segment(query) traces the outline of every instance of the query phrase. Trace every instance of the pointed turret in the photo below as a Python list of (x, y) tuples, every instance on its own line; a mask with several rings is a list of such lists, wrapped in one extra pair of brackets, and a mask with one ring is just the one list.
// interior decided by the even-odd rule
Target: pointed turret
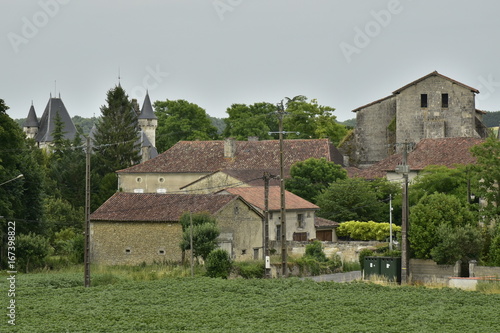
[(140, 115), (138, 117), (138, 123), (139, 127), (146, 135), (153, 147), (156, 147), (155, 140), (155, 134), (157, 126), (157, 118), (154, 113), (148, 91), (146, 94), (142, 107)]
[(76, 128), (61, 98), (56, 98), (51, 96), (45, 109), (39, 124), (39, 128), (38, 132), (34, 138), (38, 143), (41, 148), (45, 147), (51, 144), (53, 140), (52, 132), (54, 132), (56, 116), (58, 113), (61, 120), (64, 124), (63, 130), (64, 134), (64, 139), (73, 140), (77, 132)]
[(38, 131), (39, 127), (38, 119), (33, 104), (32, 104), (29, 110), (29, 112), (27, 117), (23, 125), (23, 130), (26, 134), (27, 138), (34, 138), (36, 135)]

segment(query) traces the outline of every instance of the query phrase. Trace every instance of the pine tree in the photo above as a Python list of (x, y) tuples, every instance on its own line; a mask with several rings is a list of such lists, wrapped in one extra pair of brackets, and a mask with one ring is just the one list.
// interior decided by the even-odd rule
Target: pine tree
[(108, 104), (101, 107), (101, 117), (97, 123), (95, 132), (93, 145), (97, 163), (93, 164), (100, 175), (102, 176), (133, 165), (140, 161), (140, 145), (138, 141), (139, 135), (137, 116), (123, 88), (119, 85), (108, 91), (106, 102)]

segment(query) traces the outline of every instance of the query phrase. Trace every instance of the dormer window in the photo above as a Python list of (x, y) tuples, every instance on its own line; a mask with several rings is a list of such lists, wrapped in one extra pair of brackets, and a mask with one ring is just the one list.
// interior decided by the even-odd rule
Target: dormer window
[(428, 106), (428, 98), (427, 94), (421, 94), (421, 108), (427, 108)]
[(443, 93), (441, 96), (441, 107), (444, 108), (448, 108), (449, 98), (447, 93)]

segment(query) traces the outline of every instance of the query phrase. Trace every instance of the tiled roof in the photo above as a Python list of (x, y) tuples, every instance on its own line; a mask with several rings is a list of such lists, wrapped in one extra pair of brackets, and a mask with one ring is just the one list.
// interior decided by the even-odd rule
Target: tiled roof
[(67, 110), (64, 104), (60, 98), (53, 98), (51, 97), (48, 102), (40, 121), (39, 126), (40, 126), (37, 134), (34, 139), (38, 142), (52, 142), (53, 138), (52, 134), (55, 128), (55, 120), (58, 112), (61, 120), (64, 124), (63, 133), (64, 131), (64, 138), (69, 140), (73, 140), (75, 136), (77, 131)]
[[(241, 187), (229, 188), (223, 191), (229, 192), (231, 194), (241, 196), (244, 200), (258, 208), (264, 210), (264, 186), (257, 186), (255, 187)], [(319, 207), (296, 195), (285, 190), (285, 205), (287, 210), (317, 209), (319, 209)], [(269, 210), (272, 211), (280, 210), (281, 205), (280, 202), (280, 186), (270, 186), (269, 191)]]
[[(180, 141), (156, 158), (117, 172), (122, 173), (207, 173), (225, 169), (238, 170), (273, 169), (279, 169), (279, 140), (251, 141), (235, 141), (235, 154), (233, 158), (224, 158), (224, 141)], [(288, 170), (293, 163), (305, 160), (311, 157), (319, 158), (324, 157), (329, 161), (333, 161), (338, 164), (343, 165), (343, 158), (337, 148), (326, 139), (312, 139), (308, 140), (284, 140), (284, 168)]]
[(145, 193), (133, 193), (117, 192), (95, 211), (89, 218), (94, 221), (144, 221), (173, 222), (178, 221), (180, 217), (183, 213), (191, 210), (191, 212), (207, 212), (211, 214), (217, 213), (222, 208), (233, 200), (237, 199), (236, 195), (193, 194), (167, 194)]
[(339, 223), (334, 221), (323, 218), (316, 216), (315, 219), (315, 228), (318, 229), (330, 229), (334, 227), (338, 227), (339, 225)]
[(475, 93), (479, 93), (480, 92), (476, 89), (460, 82), (452, 79), (439, 73), (436, 71), (434, 71), (402, 87), (394, 91), (393, 94), (398, 94), (402, 91), (415, 84), (428, 78), (429, 77), (434, 76), (438, 76), (442, 78), (450, 81), (467, 89)]
[[(419, 142), (414, 150), (408, 154), (407, 164), (409, 165), (411, 170), (419, 171), (430, 165), (438, 165), (445, 166), (449, 168), (453, 168), (457, 165), (475, 164), (476, 160), (470, 152), (471, 147), (484, 142), (485, 139), (464, 137), (456, 137), (454, 138), (428, 139), (424, 139)], [(397, 165), (402, 163), (402, 154), (394, 154), (366, 169), (361, 170), (356, 176), (368, 179), (384, 177), (388, 171), (394, 171)]]

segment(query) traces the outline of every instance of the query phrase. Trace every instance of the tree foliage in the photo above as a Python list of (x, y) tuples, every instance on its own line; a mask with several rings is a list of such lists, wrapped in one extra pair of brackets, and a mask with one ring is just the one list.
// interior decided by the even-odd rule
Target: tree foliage
[[(355, 221), (348, 221), (340, 224), (336, 231), (337, 235), (341, 237), (348, 237), (354, 240), (364, 240), (362, 241), (373, 240), (383, 241), (390, 237), (390, 224), (381, 222), (380, 223), (372, 221), (365, 222)], [(401, 234), (401, 227), (399, 226), (393, 225), (393, 237)]]
[(191, 248), (190, 242), (191, 234), (191, 218), (192, 220), (193, 253), (195, 257), (200, 257), (205, 261), (210, 252), (211, 252), (218, 247), (217, 238), (220, 233), (217, 227), (216, 219), (208, 213), (195, 213), (197, 214), (184, 213), (181, 217), (180, 222), (183, 232), (183, 237), (180, 246), (182, 251), (190, 250)]
[(204, 109), (193, 103), (188, 102), (184, 100), (166, 101), (156, 101), (154, 104), (155, 114), (158, 118), (158, 122), (156, 146), (159, 152), (163, 152), (171, 147), (179, 141), (184, 140), (190, 141), (195, 140), (212, 140), (217, 139), (217, 128), (213, 125), (211, 120)]
[(410, 224), (408, 237), (413, 252), (416, 258), (423, 259), (429, 259), (432, 257), (431, 252), (443, 240), (437, 230), (442, 226), (447, 226), (454, 230), (456, 228), (474, 224), (474, 215), (459, 199), (454, 196), (448, 195), (441, 193), (436, 193), (425, 196), (421, 199), (417, 205), (410, 208)]
[(476, 157), (477, 161), (474, 170), (478, 173), (474, 183), (474, 189), (480, 197), (486, 199), (486, 204), (483, 208), (483, 211), (490, 220), (495, 220), (500, 224), (500, 140), (494, 137), (490, 137), (482, 144), (474, 146), (471, 150), (472, 154)]
[(224, 119), (226, 126), (223, 132), (223, 137), (231, 137), (240, 140), (247, 140), (248, 137), (257, 137), (262, 140), (272, 139), (273, 137), (268, 133), (278, 131), (278, 122), (275, 114), (276, 110), (276, 106), (270, 103), (265, 102), (261, 102), (250, 105), (242, 104), (234, 104), (226, 110), (228, 118)]
[(96, 160), (92, 162), (98, 174), (102, 176), (115, 171), (129, 167), (139, 162), (141, 158), (139, 153), (140, 145), (138, 141), (139, 137), (139, 131), (137, 119), (137, 115), (124, 89), (120, 86), (116, 86), (107, 92), (106, 105), (101, 107), (101, 117), (96, 124), (96, 130), (93, 142)]
[(317, 159), (315, 158), (309, 158), (309, 159), (295, 163), (290, 170), (290, 178), (286, 180), (286, 189), (302, 198), (314, 203), (316, 202), (318, 196), (332, 183), (338, 180), (347, 178), (347, 172), (339, 165), (329, 161), (324, 158)]
[(219, 278), (226, 279), (228, 278), (232, 268), (232, 262), (230, 256), (228, 252), (222, 249), (215, 249), (209, 253), (206, 259), (205, 265), (206, 271), (206, 275), (213, 278)]
[(37, 235), (33, 233), (29, 233), (27, 234), (21, 234), (16, 237), (16, 255), (18, 259), (18, 263), (20, 266), (25, 268), (25, 272), (28, 273), (30, 268), (42, 267), (45, 263), (45, 259), (49, 254), (49, 240), (41, 235)]
[(469, 225), (453, 227), (447, 224), (442, 224), (437, 227), (436, 237), (440, 240), (430, 251), (430, 254), (433, 260), (440, 264), (446, 264), (450, 265), (459, 260), (465, 263), (471, 260), (478, 260), (481, 253), (483, 244), (481, 232), (478, 228)]
[(384, 198), (383, 201), (379, 199), (379, 195), (374, 185), (380, 186), (387, 181), (382, 181), (375, 183), (359, 178), (349, 178), (347, 179), (340, 179), (334, 182), (317, 197), (316, 204), (321, 208), (319, 215), (325, 218), (340, 222), (353, 220), (362, 221), (385, 221), (389, 220), (389, 215), (388, 198)]
[(286, 110), (289, 114), (284, 119), (284, 128), (286, 131), (299, 132), (299, 134), (289, 134), (289, 138), (310, 139), (329, 138), (336, 146), (347, 133), (347, 128), (343, 125), (338, 123), (333, 113), (335, 109), (329, 106), (319, 105), (317, 100), (313, 99), (308, 102), (306, 96), (300, 96), (288, 101)]

